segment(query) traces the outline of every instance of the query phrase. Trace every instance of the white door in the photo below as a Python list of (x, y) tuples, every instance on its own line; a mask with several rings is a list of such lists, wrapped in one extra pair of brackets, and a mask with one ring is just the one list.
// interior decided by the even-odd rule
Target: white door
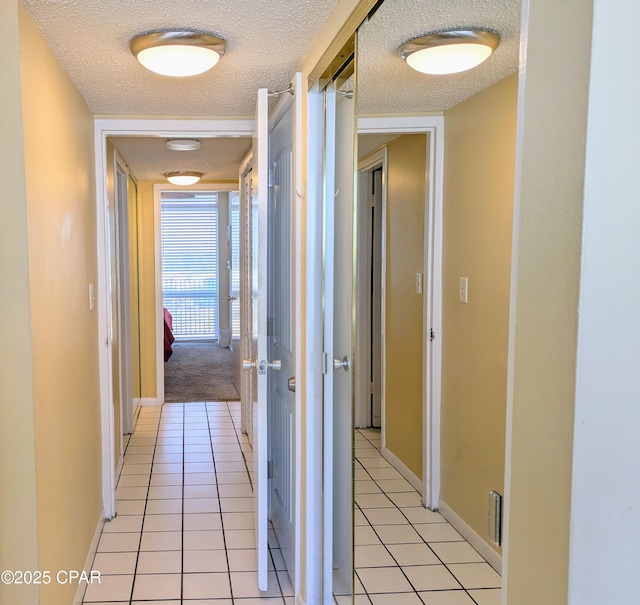
[(352, 442), (352, 414), (353, 380), (352, 359), (353, 279), (354, 153), (354, 100), (348, 96), (337, 94), (333, 83), (326, 90), (326, 129), (325, 190), (323, 232), (325, 254), (324, 258), (323, 295), (325, 302), (324, 327), (324, 349), (327, 361), (324, 382), (325, 442), (325, 534), (324, 569), (333, 569), (333, 578), (325, 577), (325, 605), (331, 604), (332, 592), (337, 595), (352, 594), (353, 547)]
[(267, 300), (268, 294), (267, 263), (268, 173), (268, 90), (260, 89), (258, 94), (253, 143), (253, 162), (251, 195), (247, 235), (251, 240), (249, 247), (248, 277), (251, 299), (251, 321), (247, 327), (249, 356), (243, 361), (243, 368), (250, 372), (249, 389), (251, 400), (253, 463), (251, 478), (253, 487), (258, 578), (258, 588), (263, 591), (267, 590), (268, 527), (267, 432)]
[[(270, 518), (290, 576), (295, 586), (295, 511), (296, 489), (294, 471), (298, 446), (293, 385), (289, 379), (295, 379), (294, 360), (294, 295), (295, 255), (293, 222), (297, 189), (301, 180), (298, 168), (300, 151), (294, 143), (294, 134), (301, 131), (301, 101), (287, 92), (277, 105), (270, 120), (268, 114), (268, 90), (259, 89), (253, 146), (250, 224), (248, 231), (251, 238), (251, 261), (249, 265), (252, 300), (251, 344), (249, 357), (243, 361), (243, 367), (251, 373), (250, 387), (253, 419), (252, 441), (254, 458), (252, 477), (256, 516), (255, 521), (258, 564), (258, 587), (267, 591), (268, 522)], [(296, 90), (300, 90), (302, 79), (297, 73), (295, 82)]]
[(295, 515), (296, 483), (295, 476), (297, 444), (296, 396), (290, 379), (295, 380), (295, 287), (296, 263), (294, 226), (297, 195), (300, 179), (296, 169), (300, 164), (300, 151), (295, 143), (301, 130), (302, 116), (301, 100), (297, 93), (301, 90), (302, 78), (298, 73), (293, 86), (294, 94), (285, 93), (281, 96), (270, 120), (269, 147), (269, 222), (268, 285), (269, 291), (268, 358), (273, 361), (273, 371), (269, 373), (268, 407), (269, 411), (270, 498), (271, 518), (273, 528), (292, 582), (295, 586)]

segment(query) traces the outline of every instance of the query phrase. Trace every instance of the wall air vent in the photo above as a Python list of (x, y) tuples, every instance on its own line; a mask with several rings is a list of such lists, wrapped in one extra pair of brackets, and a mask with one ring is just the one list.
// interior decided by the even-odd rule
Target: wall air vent
[(502, 542), (502, 517), (503, 499), (502, 495), (495, 491), (492, 490), (488, 492), (488, 517), (487, 528), (489, 540), (497, 546), (501, 546)]

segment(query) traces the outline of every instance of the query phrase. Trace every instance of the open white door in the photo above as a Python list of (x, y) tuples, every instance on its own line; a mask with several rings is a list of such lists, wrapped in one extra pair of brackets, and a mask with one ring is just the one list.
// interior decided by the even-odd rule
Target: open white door
[(243, 362), (244, 369), (251, 372), (250, 389), (252, 401), (254, 466), (252, 475), (256, 517), (255, 521), (258, 564), (258, 587), (267, 591), (268, 522), (270, 518), (292, 582), (296, 586), (297, 516), (297, 497), (296, 462), (300, 450), (295, 388), (296, 342), (298, 336), (295, 313), (297, 299), (295, 278), (299, 271), (299, 258), (296, 254), (296, 201), (301, 189), (301, 152), (302, 104), (293, 91), (302, 89), (302, 76), (297, 73), (294, 85), (284, 93), (270, 118), (268, 114), (268, 92), (265, 88), (258, 91), (251, 179), (251, 207), (247, 233), (251, 239), (249, 268), (252, 300), (250, 354)]
[(266, 366), (267, 352), (267, 309), (268, 293), (267, 266), (268, 222), (268, 89), (259, 89), (258, 94), (253, 142), (253, 160), (251, 198), (248, 235), (251, 239), (248, 269), (251, 299), (252, 317), (248, 330), (250, 337), (250, 354), (248, 359), (243, 360), (243, 368), (250, 373), (250, 387), (253, 427), (252, 431), (253, 465), (251, 476), (253, 486), (258, 577), (258, 588), (266, 592), (268, 581), (267, 567), (268, 553), (268, 495), (267, 462), (268, 450), (267, 427), (267, 370)]
[(300, 271), (295, 228), (300, 206), (299, 199), (302, 189), (301, 158), (302, 107), (301, 92), (303, 87), (301, 74), (297, 74), (290, 88), (282, 94), (270, 118), (269, 137), (269, 160), (270, 178), (268, 278), (269, 282), (269, 306), (268, 359), (272, 360), (268, 374), (270, 487), (269, 496), (271, 520), (292, 584), (296, 587), (296, 543), (298, 522), (296, 466), (300, 467), (299, 421), (296, 402), (300, 395), (295, 393), (296, 357), (300, 352), (296, 346), (299, 335), (296, 313), (299, 303), (299, 289), (295, 283)]

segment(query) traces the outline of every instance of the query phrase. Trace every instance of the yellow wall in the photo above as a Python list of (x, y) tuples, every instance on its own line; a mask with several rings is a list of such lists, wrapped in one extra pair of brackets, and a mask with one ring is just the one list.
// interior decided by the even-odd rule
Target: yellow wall
[(127, 190), (128, 206), (129, 244), (130, 308), (132, 377), (132, 391), (134, 400), (141, 397), (140, 347), (139, 328), (139, 297), (138, 286), (139, 282), (138, 269), (138, 210), (137, 187), (130, 177)]
[[(38, 569), (83, 569), (101, 512), (101, 443), (98, 370), (97, 311), (89, 311), (88, 284), (97, 282), (93, 115), (55, 59), (26, 11), (20, 8), (20, 24), (24, 143), (28, 225), (32, 354), (35, 433), (38, 552)], [(78, 586), (53, 583), (41, 588), (41, 604), (46, 605), (69, 605)]]
[(592, 25), (591, 3), (575, 0), (560, 3), (549, 0), (529, 0), (526, 70), (520, 93), (523, 103), (519, 109), (521, 179), (516, 227), (517, 282), (513, 294), (517, 310), (514, 320), (511, 470), (507, 478), (506, 602), (516, 605), (564, 605), (567, 601), (576, 359), (585, 150)]
[[(0, 273), (2, 280), (0, 291), (0, 315), (3, 319), (0, 354), (0, 569), (38, 569), (35, 455), (33, 408), (32, 365), (26, 196), (23, 144), (20, 74), (20, 52), (17, 2), (0, 2), (0, 52), (3, 61), (0, 73), (0, 173), (3, 186), (3, 198), (0, 204)], [(0, 583), (0, 604), (38, 605), (38, 586), (13, 586)]]
[[(512, 234), (517, 94), (517, 75), (513, 75), (468, 99), (445, 113), (445, 149), (443, 217), (443, 353), (441, 453), (441, 499), (484, 539), (487, 533), (487, 492), (493, 489), (504, 495), (505, 426), (511, 244)], [(461, 304), (458, 299), (459, 277), (468, 277), (468, 304)]]
[(424, 226), (426, 147), (426, 135), (402, 135), (388, 144), (388, 154), (386, 274), (385, 369), (385, 425), (386, 447), (406, 465), (418, 478), (422, 478), (422, 420), (423, 296), (416, 293), (416, 273), (424, 272)]
[(139, 319), (140, 340), (141, 398), (156, 398), (157, 385), (156, 370), (156, 305), (154, 227), (154, 203), (153, 182), (139, 182), (138, 187), (138, 240), (140, 321)]

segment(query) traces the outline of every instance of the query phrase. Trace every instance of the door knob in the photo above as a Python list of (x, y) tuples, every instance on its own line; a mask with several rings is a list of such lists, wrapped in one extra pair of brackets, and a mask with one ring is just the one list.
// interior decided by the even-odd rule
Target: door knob
[(227, 301), (234, 301), (238, 299), (238, 297), (236, 296), (227, 296)]
[(346, 371), (344, 372), (348, 372), (350, 368), (350, 362), (347, 356), (346, 355), (341, 359), (334, 359), (333, 362), (333, 367), (334, 371), (340, 369), (342, 369)]
[(245, 370), (249, 370), (253, 369), (257, 367), (257, 360), (249, 360), (243, 359), (242, 362), (242, 369)]
[(290, 377), (287, 382), (288, 390), (292, 392), (296, 392), (296, 378), (294, 377)]
[(266, 364), (267, 368), (269, 368), (275, 371), (281, 371), (282, 367), (282, 361), (280, 360), (273, 360), (275, 361), (267, 362)]

